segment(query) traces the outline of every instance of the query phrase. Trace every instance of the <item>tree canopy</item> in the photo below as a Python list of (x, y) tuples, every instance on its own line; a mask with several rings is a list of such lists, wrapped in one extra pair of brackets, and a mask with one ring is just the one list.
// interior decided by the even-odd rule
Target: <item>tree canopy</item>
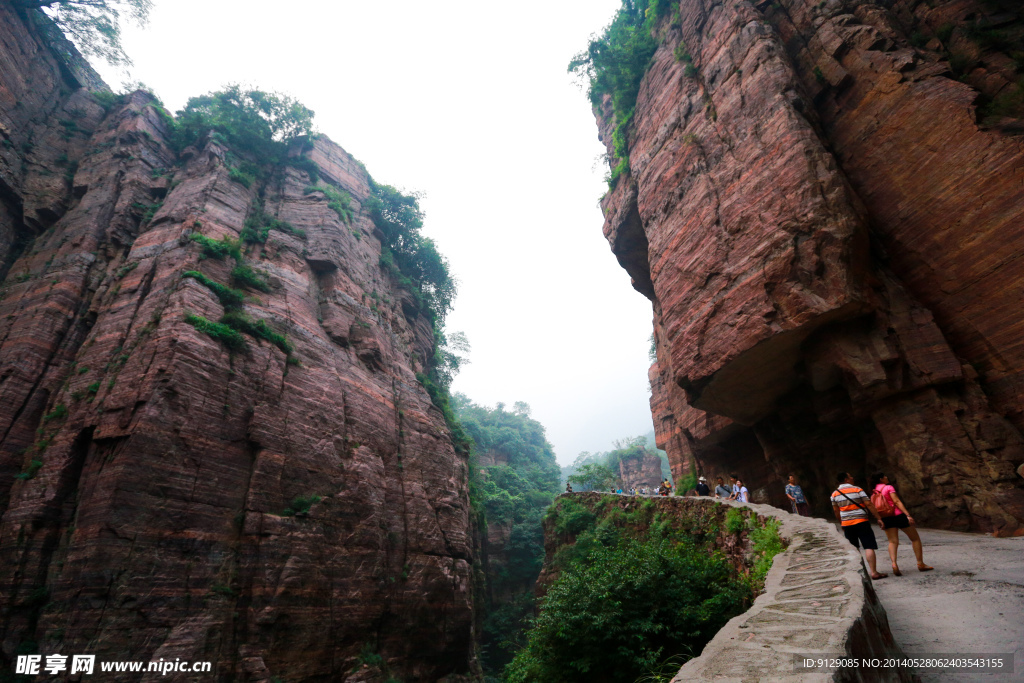
[(312, 134), (314, 112), (293, 98), (279, 93), (267, 92), (256, 89), (243, 89), (240, 85), (232, 84), (219, 91), (190, 98), (183, 109), (177, 113), (173, 135), (174, 143), (179, 150), (197, 141), (201, 136), (212, 130), (224, 135), (230, 145), (238, 151), (252, 155), (256, 163), (270, 163), (281, 162), (287, 157), (288, 141), (300, 136)]
[(147, 25), (153, 0), (11, 0), (16, 7), (42, 9), (58, 26), (62, 31), (79, 49), (84, 55), (102, 59), (113, 65), (130, 65), (131, 61), (126, 54), (121, 43), (121, 27), (124, 20), (143, 26)]
[(594, 463), (588, 463), (580, 466), (575, 474), (568, 477), (568, 483), (574, 486), (576, 490), (585, 491), (602, 491), (608, 489), (617, 479), (617, 474), (605, 465)]

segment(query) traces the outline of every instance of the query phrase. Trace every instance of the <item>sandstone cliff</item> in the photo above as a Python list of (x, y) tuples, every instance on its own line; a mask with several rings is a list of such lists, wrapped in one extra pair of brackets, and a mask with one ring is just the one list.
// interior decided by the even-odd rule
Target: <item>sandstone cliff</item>
[[(415, 377), (434, 344), (430, 322), (379, 263), (382, 243), (361, 207), (371, 192), (363, 165), (324, 137), (304, 150), (321, 169), (321, 182), (350, 193), (354, 217), (344, 221), (297, 168), (279, 167), (269, 180), (248, 187), (229, 178), (228, 149), (215, 136), (177, 157), (168, 144), (166, 118), (144, 92), (106, 110), (89, 90), (95, 87), (21, 15), (0, 3), (0, 253), (6, 274), (0, 306), (0, 666), (7, 671), (15, 653), (93, 653), (101, 660), (210, 659), (220, 681), (385, 680), (384, 671), (405, 681), (451, 680), (475, 670), (471, 605), (472, 566), (466, 456), (455, 450), (443, 417)], [(243, 312), (286, 338), (288, 347), (247, 338), (246, 349), (232, 352), (185, 320), (190, 313), (216, 321), (225, 311), (217, 296), (185, 270), (227, 284), (234, 259), (205, 258), (193, 235), (236, 238), (257, 206), (299, 230), (271, 230), (264, 244), (247, 245), (241, 261), (266, 273), (269, 291), (248, 291)]]
[[(817, 513), (830, 514), (826, 500), (837, 470), (886, 470), (919, 521), (928, 526), (1012, 534), (1024, 533), (1024, 481), (1021, 477), (1024, 356), (1020, 303), (1024, 288), (1024, 144), (1010, 102), (1021, 96), (1019, 46), (1024, 30), (1019, 5), (974, 0), (922, 1), (810, 0), (746, 1), (684, 0), (655, 28), (660, 44), (642, 81), (629, 137), (629, 169), (603, 201), (606, 237), (637, 289), (653, 301), (657, 359), (650, 375), (657, 440), (678, 472), (691, 456), (708, 475), (738, 471), (757, 500), (784, 506), (783, 481), (791, 470), (802, 476)], [(607, 98), (598, 116), (601, 133), (612, 155), (612, 105)]]
[(656, 488), (662, 482), (661, 471), (661, 459), (654, 453), (643, 449), (619, 459), (618, 464), (619, 479), (624, 490), (643, 487)]

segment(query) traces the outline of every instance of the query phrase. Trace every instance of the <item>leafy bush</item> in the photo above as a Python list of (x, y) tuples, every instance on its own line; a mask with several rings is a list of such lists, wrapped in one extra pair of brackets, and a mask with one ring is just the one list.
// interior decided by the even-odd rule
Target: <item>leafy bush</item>
[(217, 260), (223, 260), (229, 256), (237, 261), (242, 261), (242, 256), (239, 242), (226, 236), (219, 241), (198, 233), (191, 233), (191, 239), (202, 246), (201, 258), (213, 258)]
[(256, 177), (252, 174), (244, 171), (238, 168), (233, 167), (229, 169), (229, 179), (242, 185), (248, 189), (256, 182)]
[(231, 272), (232, 281), (239, 286), (252, 288), (264, 292), (270, 292), (270, 286), (268, 282), (266, 273), (244, 264), (238, 264)]
[(43, 464), (41, 460), (33, 459), (25, 470), (17, 475), (15, 478), (23, 481), (33, 479)]
[(287, 164), (307, 174), (312, 184), (317, 184), (320, 176), (320, 171), (319, 167), (313, 160), (306, 157), (293, 157), (288, 159)]
[(241, 307), (244, 301), (244, 293), (240, 291), (226, 286), (210, 279), (202, 273), (195, 271), (187, 271), (183, 273), (183, 278), (191, 278), (196, 280), (212, 291), (217, 297), (225, 309), (232, 309)]
[(505, 680), (510, 683), (571, 683), (577, 681), (614, 682), (634, 680), (670, 656), (696, 654), (730, 618), (741, 611), (751, 591), (719, 553), (711, 554), (688, 539), (679, 541), (653, 532), (636, 537), (610, 532), (607, 543), (592, 543), (585, 554), (565, 567), (543, 601), (534, 627), (527, 633), (528, 644), (505, 670)]
[(67, 416), (68, 412), (67, 407), (63, 404), (58, 404), (53, 411), (43, 417), (43, 423), (56, 419), (60, 419)]
[(293, 350), (292, 345), (287, 341), (286, 336), (273, 331), (263, 319), (254, 321), (241, 311), (232, 310), (226, 313), (221, 319), (221, 323), (236, 331), (247, 334), (256, 338), (263, 339), (273, 344), (289, 356)]
[(238, 352), (243, 351), (247, 348), (247, 344), (242, 334), (228, 325), (211, 321), (204, 317), (188, 313), (185, 317), (185, 321), (197, 329), (223, 344), (232, 352)]
[(576, 535), (594, 526), (597, 517), (590, 509), (576, 501), (569, 498), (559, 500), (554, 528), (555, 533), (559, 535)]
[(568, 482), (580, 491), (603, 491), (611, 487), (617, 478), (616, 474), (607, 466), (595, 463), (583, 464), (573, 475), (568, 477)]
[(642, 79), (658, 46), (652, 33), (657, 20), (666, 13), (672, 4), (670, 0), (623, 0), (622, 5), (611, 23), (600, 36), (591, 41), (587, 49), (574, 57), (568, 67), (569, 72), (586, 77), (589, 82), (588, 94), (594, 107), (600, 105), (603, 95), (610, 95), (617, 126), (615, 133), (615, 155), (619, 160), (612, 172), (610, 182), (614, 183), (619, 176), (628, 171), (628, 130)]
[(250, 156), (257, 165), (280, 163), (287, 159), (288, 141), (313, 132), (313, 112), (292, 98), (276, 93), (269, 93), (258, 90), (244, 90), (238, 85), (230, 85), (224, 90), (189, 99), (185, 107), (178, 113), (172, 139), (177, 149), (194, 144), (210, 130), (218, 132), (232, 148)]
[(275, 218), (263, 211), (262, 207), (258, 206), (254, 213), (247, 218), (240, 236), (242, 241), (248, 243), (257, 243), (262, 244), (266, 242), (270, 230), (276, 230), (290, 234), (300, 238), (306, 238), (306, 232), (295, 227), (289, 222)]
[(288, 516), (303, 515), (308, 513), (312, 505), (322, 500), (322, 497), (318, 495), (311, 495), (309, 496), (299, 496), (293, 499), (289, 507), (282, 512), (282, 516)]
[(305, 187), (305, 194), (309, 195), (318, 192), (322, 193), (328, 201), (328, 207), (336, 213), (340, 219), (346, 223), (351, 223), (353, 219), (354, 215), (351, 205), (351, 195), (347, 192), (340, 190), (329, 185), (319, 184)]
[(746, 527), (746, 517), (740, 509), (734, 508), (730, 508), (726, 514), (726, 530), (730, 533), (741, 533)]
[(772, 565), (775, 556), (784, 551), (785, 546), (779, 533), (780, 524), (777, 519), (772, 518), (767, 520), (764, 524), (753, 524), (749, 537), (755, 559), (754, 566), (750, 577), (755, 590), (763, 589), (765, 578)]
[(371, 187), (373, 194), (364, 205), (371, 219), (384, 237), (383, 246), (387, 248), (387, 257), (382, 250), (382, 264), (403, 277), (419, 295), (434, 320), (435, 326), (443, 332), (443, 322), (450, 309), (457, 290), (457, 282), (450, 274), (448, 261), (438, 252), (434, 241), (419, 234), (423, 224), (423, 215), (415, 195), (405, 195), (393, 187), (372, 182)]

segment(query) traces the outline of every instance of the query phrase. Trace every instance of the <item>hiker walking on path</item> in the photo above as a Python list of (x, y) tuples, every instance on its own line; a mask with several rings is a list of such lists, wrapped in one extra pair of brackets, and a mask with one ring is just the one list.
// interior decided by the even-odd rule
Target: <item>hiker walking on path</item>
[(926, 565), (923, 560), (923, 546), (913, 518), (891, 484), (888, 477), (880, 471), (871, 477), (873, 492), (870, 499), (881, 516), (884, 530), (888, 539), (888, 548), (893, 574), (902, 577), (897, 561), (897, 555), (899, 543), (899, 529), (902, 529), (911, 541), (919, 571), (931, 571), (933, 567)]
[(863, 490), (853, 484), (854, 479), (848, 472), (842, 472), (837, 475), (838, 488), (830, 496), (835, 515), (840, 521), (844, 534), (849, 542), (857, 548), (863, 545), (872, 580), (887, 578), (887, 574), (879, 573), (876, 568), (876, 555), (877, 545), (868, 515), (873, 515), (885, 530), (885, 525), (870, 499)]
[(791, 501), (794, 513), (804, 516), (810, 516), (809, 504), (807, 502), (801, 487), (797, 483), (796, 475), (791, 473), (788, 479), (788, 483), (785, 488), (785, 492), (787, 496)]

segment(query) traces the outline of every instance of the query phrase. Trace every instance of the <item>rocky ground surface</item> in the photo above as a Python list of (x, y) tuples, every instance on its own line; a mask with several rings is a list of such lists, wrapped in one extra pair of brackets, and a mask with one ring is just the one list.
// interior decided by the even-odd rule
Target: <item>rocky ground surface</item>
[(987, 674), (921, 674), (922, 683), (1024, 680), (1024, 635), (1021, 628), (1021, 616), (1024, 612), (1024, 538), (1003, 538), (928, 529), (920, 529), (926, 563), (934, 567), (934, 572), (918, 572), (909, 541), (901, 534), (898, 556), (903, 577), (892, 577), (884, 532), (875, 527), (875, 534), (879, 544), (878, 569), (891, 574), (889, 578), (874, 582), (874, 587), (886, 611), (891, 631), (907, 656), (934, 654), (979, 654), (1015, 653), (1016, 673), (1006, 676)]

